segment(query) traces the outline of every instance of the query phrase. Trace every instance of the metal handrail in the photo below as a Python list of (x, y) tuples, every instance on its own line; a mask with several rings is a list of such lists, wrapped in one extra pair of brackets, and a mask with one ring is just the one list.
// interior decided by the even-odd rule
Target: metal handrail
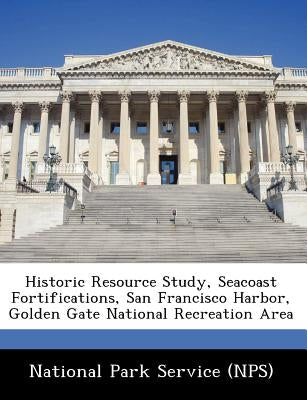
[(275, 194), (279, 193), (284, 190), (285, 182), (285, 180), (283, 179), (276, 182), (268, 188), (267, 189), (267, 197), (269, 198), (273, 195), (277, 195)]
[[(48, 186), (48, 180), (30, 180), (32, 181), (25, 182), (17, 181), (17, 192), (22, 193), (41, 193), (49, 191)], [(54, 183), (53, 188), (55, 192), (68, 194), (71, 198), (77, 198), (77, 190), (72, 186), (68, 183), (62, 179), (60, 179)]]

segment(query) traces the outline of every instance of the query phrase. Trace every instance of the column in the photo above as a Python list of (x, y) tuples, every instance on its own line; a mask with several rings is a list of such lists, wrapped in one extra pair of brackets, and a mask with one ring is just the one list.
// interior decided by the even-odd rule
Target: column
[(51, 108), (51, 103), (49, 102), (44, 101), (39, 103), (41, 110), (40, 132), (39, 143), (38, 157), (38, 161), (39, 163), (43, 163), (43, 157), (47, 150), (48, 128), (48, 120), (49, 112)]
[(10, 189), (15, 190), (16, 188), (17, 171), (18, 167), (19, 146), (20, 138), (21, 122), (22, 112), (24, 107), (22, 102), (16, 102), (12, 104), (13, 106), (14, 112), (13, 129), (11, 146), (8, 181), (6, 186), (10, 186)]
[(59, 152), (62, 158), (62, 163), (68, 163), (69, 159), (69, 145), (70, 123), (70, 103), (73, 98), (72, 92), (67, 91), (63, 91), (60, 95), (62, 99), (62, 110), (61, 117), (60, 140), (60, 147)]
[(213, 90), (207, 92), (208, 99), (209, 103), (209, 120), (210, 142), (210, 176), (209, 180), (210, 184), (223, 184), (223, 177), (220, 172), (219, 151), (218, 125), (217, 110), (217, 101), (219, 93), (218, 91)]
[(247, 121), (246, 104), (246, 100), (248, 95), (247, 91), (241, 90), (243, 91), (236, 91), (236, 95), (238, 103), (239, 131), (239, 138), (240, 160), (240, 183), (245, 183), (247, 179), (247, 173), (250, 169), (249, 150), (249, 143)]
[(160, 93), (158, 90), (153, 90), (148, 92), (150, 103), (150, 164), (149, 173), (147, 177), (147, 185), (161, 185), (161, 176), (159, 172), (159, 123), (158, 108), (158, 104)]
[(99, 148), (98, 139), (99, 109), (99, 104), (101, 97), (101, 92), (97, 91), (88, 92), (91, 99), (91, 111), (90, 126), (89, 149), (89, 168), (91, 172), (98, 174), (98, 146)]
[(280, 162), (280, 153), (278, 133), (276, 120), (275, 107), (276, 91), (270, 91), (265, 93), (265, 99), (267, 106), (268, 120), (269, 132), (270, 154), (270, 160), (268, 161), (275, 162)]
[(68, 162), (71, 163), (75, 163), (75, 137), (76, 117), (76, 111), (74, 110), (70, 112), (70, 124), (69, 143), (69, 153)]
[(180, 104), (180, 153), (179, 157), (180, 161), (180, 171), (178, 180), (178, 184), (182, 185), (187, 184), (192, 184), (192, 177), (190, 173), (190, 168), (189, 163), (190, 159), (189, 152), (189, 135), (188, 112), (188, 103), (190, 92), (185, 90), (183, 90), (178, 92), (178, 96)]
[(287, 114), (288, 132), (288, 143), (293, 146), (293, 154), (297, 153), (297, 139), (295, 122), (294, 111), (295, 107), (295, 103), (293, 102), (286, 102), (285, 105)]
[(116, 178), (116, 185), (130, 185), (130, 139), (129, 135), (130, 131), (129, 126), (129, 101), (131, 94), (131, 92), (127, 90), (119, 92), (121, 102), (120, 119), (120, 128), (119, 151), (119, 172)]

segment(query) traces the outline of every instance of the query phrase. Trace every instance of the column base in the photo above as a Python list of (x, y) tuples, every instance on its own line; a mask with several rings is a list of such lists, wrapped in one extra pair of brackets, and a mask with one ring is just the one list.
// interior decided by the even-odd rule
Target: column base
[(224, 184), (223, 175), (220, 173), (210, 173), (209, 182), (211, 184)]
[(161, 175), (157, 173), (151, 173), (147, 175), (147, 185), (161, 185)]
[(117, 174), (116, 179), (116, 185), (130, 185), (130, 178), (128, 173), (123, 173), (121, 174)]
[(248, 173), (246, 172), (242, 173), (240, 173), (239, 178), (239, 183), (241, 184), (245, 184), (248, 180)]
[(189, 174), (179, 174), (178, 180), (178, 184), (181, 185), (192, 185), (193, 183), (193, 179), (191, 175)]

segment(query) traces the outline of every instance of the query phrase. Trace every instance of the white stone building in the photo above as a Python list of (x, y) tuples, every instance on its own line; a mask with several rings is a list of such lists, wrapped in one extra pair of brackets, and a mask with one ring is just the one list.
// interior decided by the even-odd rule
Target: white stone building
[(290, 142), (303, 160), (307, 145), (307, 69), (273, 67), (271, 56), (231, 56), (171, 41), (166, 41), (109, 55), (88, 56), (78, 55), (65, 56), (63, 68), (0, 68), (0, 182), (15, 181), (24, 177), (29, 181), (44, 172), (43, 157), (49, 145), (54, 144), (62, 156), (62, 166), (58, 167), (59, 172), (86, 172), (95, 184), (149, 184), (171, 183), (188, 184), (211, 183), (242, 183), (247, 180), (249, 171), (258, 167), (260, 163), (278, 163), (286, 145)]

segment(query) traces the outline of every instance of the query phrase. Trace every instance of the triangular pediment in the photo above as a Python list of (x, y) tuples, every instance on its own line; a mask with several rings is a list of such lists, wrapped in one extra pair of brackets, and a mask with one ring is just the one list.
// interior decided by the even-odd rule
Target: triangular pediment
[(119, 75), (127, 73), (131, 75), (158, 74), (201, 74), (199, 75), (214, 73), (234, 73), (247, 72), (259, 74), (278, 74), (276, 69), (263, 65), (252, 63), (239, 57), (235, 57), (205, 49), (172, 41), (162, 42), (100, 57), (96, 57), (80, 64), (76, 64), (61, 69), (58, 73), (68, 76), (80, 76), (93, 73), (104, 74), (115, 73)]

